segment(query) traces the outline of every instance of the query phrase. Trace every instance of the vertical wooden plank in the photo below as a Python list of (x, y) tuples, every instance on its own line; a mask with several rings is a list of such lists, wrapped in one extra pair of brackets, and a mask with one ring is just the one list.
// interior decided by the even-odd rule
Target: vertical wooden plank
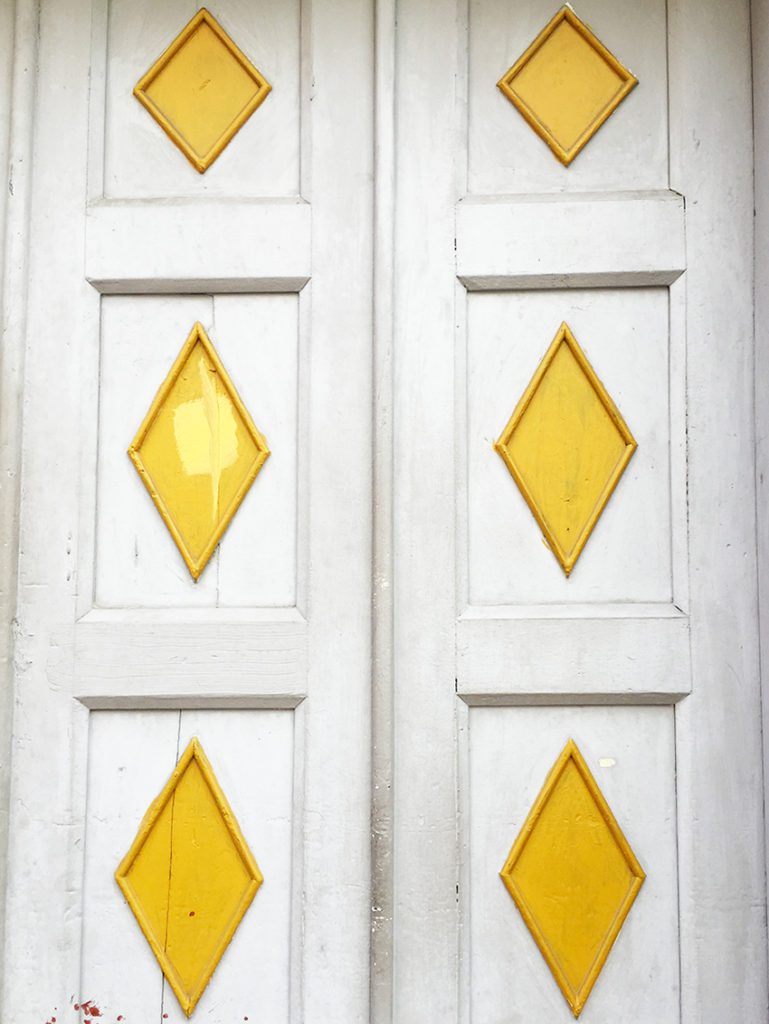
[(393, 327), (395, 159), (395, 80), (396, 0), (375, 0), (375, 107), (374, 334), (374, 421), (373, 484), (374, 490), (372, 564), (373, 589), (372, 716), (372, 848), (371, 1001), (370, 1014), (371, 1024), (391, 1024), (393, 1017), (393, 978), (392, 955), (393, 927), (394, 770), (393, 533)]
[[(183, 753), (193, 736), (198, 738), (250, 849), (265, 879), (232, 939), (195, 1011), (203, 1017), (223, 1021), (264, 1020), (276, 1024), (289, 1024), (291, 916), (293, 891), (292, 878), (293, 724), (291, 711), (268, 710), (262, 711), (182, 711), (178, 750)], [(167, 983), (164, 987), (163, 1013), (170, 1024), (184, 1024), (186, 1017)]]
[(218, 550), (213, 556), (197, 583), (193, 580), (174, 541), (126, 453), (128, 448), (197, 319), (209, 330), (214, 316), (211, 296), (108, 296), (102, 298), (100, 359), (95, 603), (102, 607), (214, 606), (216, 602)]
[(457, 960), (458, 950), (454, 645), (455, 501), (454, 434), (454, 324), (455, 82), (458, 37), (456, 0), (406, 0), (398, 10), (396, 128), (399, 150), (396, 174), (395, 261), (394, 545), (395, 553), (395, 846), (394, 888), (397, 909), (394, 942), (394, 1019), (403, 1024), (455, 1020), (457, 1012)]
[(222, 361), (258, 429), (265, 435), (271, 454), (227, 530), (218, 553), (218, 605), (223, 606), (294, 606), (296, 602), (297, 454), (298, 298), (294, 295), (216, 296), (215, 300), (213, 337)]
[(75, 993), (75, 1002), (91, 998), (108, 1019), (160, 1020), (162, 1011), (163, 974), (114, 878), (115, 871), (132, 844), (140, 824), (152, 801), (158, 796), (175, 766), (178, 756), (180, 714), (176, 711), (95, 712), (90, 716), (86, 829), (86, 853), (83, 887), (83, 972)]
[(309, 30), (312, 42), (311, 177), (313, 224), (312, 328), (309, 391), (309, 489), (312, 505), (309, 539), (309, 663), (306, 752), (304, 906), (304, 1024), (346, 1024), (369, 1021), (369, 969), (370, 901), (371, 469), (371, 328), (373, 116), (372, 75), (373, 29), (371, 4), (350, 0), (316, 0), (309, 10)]
[[(0, 13), (0, 116), (4, 122), (0, 134), (0, 166), (3, 172), (0, 205), (0, 242), (2, 246), (0, 312), (2, 320), (2, 353), (0, 381), (0, 474), (4, 482), (0, 492), (0, 603), (0, 963), (3, 963), (9, 804), (11, 768), (14, 678), (13, 651), (13, 624), (16, 611), (21, 451), (21, 419), (26, 316), (29, 215), (30, 207), (38, 8), (31, 0), (4, 4)], [(0, 993), (5, 981), (0, 971)]]
[(764, 779), (765, 859), (769, 878), (769, 816), (767, 812), (767, 781), (769, 777), (769, 511), (769, 368), (769, 2), (765, 0), (751, 0), (753, 91), (755, 242), (754, 284), (755, 366), (754, 397), (755, 406), (757, 513), (757, 556), (759, 579), (759, 622), (764, 760)]
[[(38, 120), (30, 162), (33, 169), (29, 253), (30, 258), (23, 411), (24, 455), (21, 477), (20, 547), (15, 658), (13, 759), (11, 781), (9, 862), (3, 1020), (47, 1019), (55, 1005), (65, 1005), (79, 976), (79, 879), (82, 868), (82, 825), (80, 755), (86, 745), (85, 714), (71, 699), (71, 632), (65, 625), (74, 619), (76, 583), (74, 543), (77, 529), (77, 502), (71, 453), (77, 444), (79, 338), (98, 301), (83, 275), (82, 222), (86, 164), (90, 2), (73, 0), (65, 5), (46, 1), (40, 8), (37, 102)], [(36, 35), (36, 4), (29, 4), (25, 31)], [(39, 956), (41, 935), (55, 955)]]
[(682, 973), (682, 1011), (685, 1024), (713, 1024), (727, 1020), (765, 1020), (767, 1011), (766, 935), (760, 713), (755, 554), (752, 271), (752, 160), (749, 4), (676, 0), (671, 5), (671, 109), (672, 145), (671, 186), (687, 196), (687, 280), (689, 484), (693, 695), (677, 707)]

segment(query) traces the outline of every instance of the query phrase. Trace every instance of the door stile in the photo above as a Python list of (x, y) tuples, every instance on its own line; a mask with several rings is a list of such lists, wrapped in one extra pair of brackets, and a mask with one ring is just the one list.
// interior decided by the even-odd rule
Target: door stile
[(754, 0), (751, 4), (752, 59), (753, 81), (754, 178), (755, 201), (754, 317), (755, 374), (754, 391), (756, 446), (756, 460), (757, 560), (758, 564), (760, 661), (762, 681), (762, 707), (764, 770), (765, 859), (769, 878), (769, 816), (767, 812), (767, 782), (769, 778), (769, 516), (766, 511), (769, 500), (769, 401), (769, 284), (769, 190), (767, 178), (769, 174), (769, 4), (764, 0)]
[[(0, 164), (6, 171), (7, 188), (3, 188), (0, 203), (0, 238), (2, 242), (2, 286), (0, 290), (0, 310), (2, 317), (2, 354), (0, 361), (0, 471), (4, 484), (0, 491), (0, 535), (4, 540), (0, 554), (0, 964), (4, 957), (6, 888), (8, 860), (12, 736), (14, 699), (14, 626), (18, 578), (18, 558), (23, 376), (27, 306), (27, 276), (35, 84), (35, 69), (37, 61), (37, 4), (28, 0), (5, 4), (0, 12), (0, 63), (5, 73), (0, 88), (0, 114), (4, 126), (0, 130)], [(0, 1007), (5, 980), (0, 977)]]
[[(28, 318), (17, 326), (25, 345), (23, 416), (24, 455), (22, 463), (16, 641), (14, 659), (14, 730), (12, 754), (3, 1020), (22, 1019), (34, 992), (35, 1012), (48, 1013), (78, 985), (81, 912), (79, 900), (82, 873), (85, 752), (87, 748), (87, 712), (71, 699), (72, 625), (75, 618), (76, 588), (77, 488), (73, 486), (73, 453), (78, 450), (79, 412), (78, 396), (81, 344), (99, 300), (82, 275), (82, 244), (50, 247), (51, 239), (82, 239), (82, 207), (85, 192), (90, 6), (86, 1), (41, 7), (38, 33), (36, 4), (18, 5), (19, 57), (33, 57), (37, 39), (39, 59), (28, 64), (37, 74), (35, 105), (37, 120), (32, 147), (31, 215), (28, 245), (29, 260), (16, 285), (28, 279)], [(29, 956), (29, 948), (43, 937), (53, 956)]]
[(458, 903), (455, 674), (454, 669), (455, 571), (455, 469), (453, 447), (454, 354), (454, 206), (456, 198), (455, 62), (459, 38), (456, 0), (408, 0), (399, 5), (396, 68), (397, 159), (395, 233), (395, 423), (394, 532), (395, 568), (395, 860), (394, 1019), (401, 1024), (457, 1020)]
[[(309, 474), (311, 495), (330, 494), (334, 500), (314, 501), (310, 517), (309, 554), (310, 575), (308, 653), (308, 718), (305, 796), (304, 953), (304, 1024), (345, 1024), (369, 1021), (369, 978), (371, 862), (370, 819), (371, 771), (371, 631), (372, 385), (373, 71), (373, 6), (353, 0), (313, 0), (310, 9), (313, 56), (311, 179), (313, 217), (312, 342), (310, 372), (310, 415), (313, 426)], [(350, 67), (357, 69), (354, 89), (339, 71), (340, 54), (358, 54)], [(349, 227), (343, 237), (338, 225)]]
[(752, 205), (753, 176), (749, 5), (675, 0), (669, 5), (671, 80), (671, 186), (687, 197), (687, 273), (689, 522), (691, 599), (692, 694), (676, 706), (682, 1020), (687, 1024), (713, 1024), (725, 1020), (765, 1020), (767, 997), (763, 814), (758, 773), (762, 761), (756, 595), (753, 424)]
[(393, 497), (393, 334), (395, 155), (395, 92), (396, 0), (375, 0), (374, 164), (373, 411), (372, 598), (372, 691), (371, 890), (371, 1024), (390, 1024), (393, 1019), (393, 941), (394, 690)]

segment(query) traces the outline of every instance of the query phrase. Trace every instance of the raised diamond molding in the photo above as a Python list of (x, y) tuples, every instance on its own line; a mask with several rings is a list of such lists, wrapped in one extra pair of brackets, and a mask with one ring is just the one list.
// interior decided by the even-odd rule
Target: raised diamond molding
[(562, 324), (495, 446), (507, 466), (565, 573), (568, 577), (637, 446), (625, 422), (566, 323)]
[(580, 1015), (646, 876), (574, 741), (569, 740), (548, 776), (512, 848), (500, 875), (576, 1018)]
[(205, 172), (267, 96), (272, 87), (205, 7), (199, 11), (135, 86), (133, 93), (198, 171)]
[(191, 1015), (260, 885), (264, 879), (198, 740), (192, 739), (160, 795), (154, 800), (141, 823), (136, 838), (116, 872), (116, 880), (187, 1017)]
[(571, 162), (638, 82), (635, 76), (617, 60), (567, 4), (553, 18), (498, 83), (499, 88), (565, 166)]
[(127, 452), (181, 553), (193, 578), (197, 580), (270, 452), (266, 441), (254, 424), (202, 325), (196, 322)]

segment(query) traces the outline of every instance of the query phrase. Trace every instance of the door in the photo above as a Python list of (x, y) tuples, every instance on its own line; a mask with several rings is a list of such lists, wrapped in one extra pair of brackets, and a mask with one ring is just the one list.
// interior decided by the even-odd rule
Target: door
[(752, 209), (748, 4), (589, 1), (563, 9), (540, 2), (449, 1), (397, 6), (394, 394), (394, 944), (393, 1021), (553, 1024), (579, 1013), (586, 1023), (766, 1020), (760, 713), (755, 595), (751, 325)]
[(534, 0), (410, 0), (220, 3), (16, 0), (4, 286), (3, 521), (13, 542), (2, 566), (12, 632), (3, 1021), (202, 1020), (308, 1024), (559, 1021), (701, 1024), (766, 1019), (766, 938), (753, 464), (752, 183), (749, 4), (585, 0), (574, 11)]
[(18, 76), (38, 63), (34, 137), (15, 167), (14, 198), (26, 195), (31, 210), (24, 392), (30, 403), (24, 426), (16, 644), (16, 677), (3, 1020), (180, 1021), (184, 1019), (345, 1022), (365, 1019), (368, 1000), (371, 308), (371, 76), (367, 59), (339, 61), (339, 53), (367, 54), (372, 12), (361, 4), (225, 3), (205, 15), (192, 0), (85, 2), (16, 5)]

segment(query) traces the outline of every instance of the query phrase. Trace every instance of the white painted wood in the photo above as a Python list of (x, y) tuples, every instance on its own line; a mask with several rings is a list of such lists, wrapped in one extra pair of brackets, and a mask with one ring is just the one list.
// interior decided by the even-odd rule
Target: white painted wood
[(28, 65), (36, 69), (36, 126), (31, 148), (29, 264), (28, 282), (28, 319), (19, 323), (25, 347), (23, 405), (24, 456), (21, 471), (20, 540), (13, 683), (14, 729), (11, 783), (3, 1005), (0, 1010), (2, 1020), (49, 1019), (56, 1006), (70, 1014), (69, 999), (79, 983), (82, 912), (82, 860), (86, 781), (82, 764), (87, 747), (87, 712), (71, 699), (72, 655), (60, 641), (61, 633), (71, 635), (76, 584), (73, 542), (77, 532), (76, 450), (78, 431), (80, 337), (97, 296), (83, 278), (82, 234), (87, 133), (88, 67), (90, 4), (76, 0), (67, 4), (42, 4), (38, 26), (38, 5), (29, 5), (19, 42), (37, 40), (38, 59)]
[(765, 1020), (767, 1009), (766, 933), (763, 810), (760, 794), (761, 729), (756, 598), (752, 291), (753, 235), (749, 3), (727, 5), (677, 0), (671, 7), (671, 186), (687, 196), (687, 280), (689, 491), (693, 696), (676, 708), (682, 960), (682, 1020), (712, 1024), (728, 1019)]
[(214, 302), (214, 328), (219, 353), (255, 423), (267, 439), (271, 454), (227, 532), (227, 545), (221, 545), (217, 564), (219, 606), (295, 606), (297, 602), (297, 518), (308, 516), (308, 509), (298, 509), (298, 446), (307, 447), (308, 439), (298, 433), (298, 380), (300, 370), (298, 300), (294, 295), (254, 296), (218, 296)]
[(396, 64), (396, 137), (398, 141), (396, 172), (394, 369), (394, 653), (395, 811), (394, 866), (393, 1021), (403, 1024), (457, 1020), (458, 941), (455, 710), (455, 587), (453, 407), (454, 385), (454, 210), (457, 197), (454, 175), (455, 142), (455, 53), (465, 44), (459, 33), (455, 0), (407, 0), (399, 5)]
[(468, 290), (578, 287), (582, 288), (669, 285), (684, 271), (685, 263), (684, 206), (680, 195), (663, 191), (598, 194), (569, 197), (568, 202), (551, 195), (522, 196), (511, 202), (507, 197), (468, 197), (457, 205), (457, 273)]
[[(303, 1024), (365, 1024), (369, 1019), (371, 735), (370, 731), (371, 641), (372, 374), (373, 80), (373, 9), (357, 0), (313, 0), (306, 25), (313, 41), (312, 72), (313, 79), (311, 177), (313, 212), (312, 338), (309, 367), (309, 451), (307, 471), (311, 510), (308, 538), (308, 694), (304, 801), (305, 805)], [(354, 61), (339, 60), (346, 53), (358, 55)]]
[[(137, 711), (101, 712), (90, 716), (88, 747), (88, 796), (85, 832), (86, 853), (83, 886), (83, 973), (74, 986), (74, 1004), (91, 998), (107, 1019), (125, 1018), (156, 1019), (162, 1002), (163, 976), (154, 957), (145, 955), (141, 944), (145, 941), (131, 910), (117, 888), (114, 872), (133, 842), (139, 826), (152, 801), (158, 796), (175, 766), (179, 754), (179, 711), (152, 712)], [(66, 1005), (55, 1008), (57, 1019), (72, 1014), (72, 1008)], [(121, 964), (120, 971), (115, 971), (114, 964)]]
[(394, 299), (394, 236), (396, 155), (395, 148), (395, 88), (396, 0), (375, 0), (375, 61), (374, 132), (375, 142), (374, 253), (374, 319), (373, 484), (372, 579), (373, 616), (372, 631), (372, 688), (371, 879), (370, 1022), (388, 1024), (393, 1021), (394, 809), (394, 672), (393, 513), (394, 360), (393, 355)]
[(547, 617), (548, 608), (533, 609), (529, 615), (516, 618), (461, 617), (457, 626), (457, 693), (470, 703), (670, 703), (691, 692), (690, 621), (682, 615), (662, 617), (659, 606), (651, 606), (647, 617), (634, 618), (615, 606), (602, 610), (599, 618), (594, 608), (585, 607), (586, 617), (576, 617), (574, 606), (560, 606), (558, 617)]
[[(769, 390), (769, 192), (767, 188), (767, 174), (769, 170), (769, 62), (767, 58), (769, 43), (769, 4), (764, 0), (752, 0), (751, 13), (754, 126), (754, 179), (755, 201), (754, 321), (755, 369), (754, 395), (756, 452), (757, 562), (758, 566), (760, 659), (762, 683), (762, 711), (764, 758), (764, 788), (769, 777), (769, 622), (769, 516), (766, 511), (769, 500), (769, 403), (765, 400)], [(765, 797), (765, 855), (769, 874), (769, 817), (766, 813)]]
[(226, 616), (194, 615), (189, 608), (171, 619), (154, 613), (128, 614), (94, 611), (78, 622), (75, 631), (76, 698), (90, 708), (153, 706), (201, 707), (220, 706), (293, 707), (305, 696), (307, 683), (307, 624), (294, 612), (288, 611), (280, 621), (276, 610), (270, 609), (266, 621), (251, 614), (235, 617), (230, 610)]
[(92, 997), (109, 1020), (120, 1014), (128, 1020), (158, 1018), (162, 1012), (171, 1023), (186, 1020), (154, 959), (146, 955), (145, 940), (114, 880), (114, 870), (130, 846), (151, 800), (161, 791), (179, 756), (194, 735), (198, 737), (265, 879), (201, 999), (197, 1012), (218, 1019), (258, 1019), (263, 1012), (272, 1021), (288, 1021), (291, 960), (293, 728), (292, 713), (287, 711), (99, 712), (92, 716), (89, 749), (89, 795), (86, 834), (84, 957), (81, 999)]
[(116, 198), (235, 196), (286, 196), (299, 194), (301, 118), (300, 89), (300, 0), (286, 0), (278, 5), (267, 0), (220, 0), (212, 12), (235, 42), (272, 85), (274, 89), (204, 176), (198, 173), (132, 95), (134, 85), (175, 38), (200, 5), (192, 0), (171, 0), (160, 5), (150, 0), (99, 0), (109, 4), (107, 46), (106, 119), (103, 149), (104, 195)]
[[(468, 296), (467, 345), (467, 603), (477, 605), (612, 602), (673, 602), (671, 552), (670, 394), (684, 389), (684, 379), (670, 380), (668, 295), (664, 288), (520, 291)], [(566, 321), (637, 441), (637, 449), (570, 576), (566, 578), (502, 459), (493, 447), (541, 361), (562, 321)]]
[(101, 293), (268, 292), (287, 292), (300, 290), (310, 277), (311, 210), (307, 203), (294, 201), (274, 202), (213, 201), (206, 203), (170, 199), (157, 202), (96, 202), (89, 206), (86, 221), (86, 277)]
[[(0, 302), (2, 330), (2, 354), (0, 361), (0, 472), (4, 484), (0, 489), (0, 606), (0, 958), (4, 957), (6, 888), (8, 856), (14, 690), (14, 623), (16, 612), (22, 436), (21, 423), (27, 303), (27, 279), (35, 77), (37, 54), (37, 4), (20, 1), (3, 5), (0, 11), (0, 108), (4, 123), (0, 133), (0, 165), (3, 171), (3, 186), (0, 190), (0, 239), (2, 243)], [(5, 977), (0, 970), (0, 1006)]]
[[(293, 761), (294, 724), (292, 712), (275, 710), (240, 713), (207, 710), (182, 712), (179, 745), (181, 751), (194, 735), (199, 738), (265, 879), (197, 1008), (203, 1019), (240, 1021), (244, 1018), (289, 1021), (292, 977), (300, 965), (291, 962), (292, 901), (301, 897), (301, 887), (292, 879), (293, 807), (294, 766)], [(171, 1024), (183, 1024), (187, 1019), (166, 983), (162, 1008)]]
[[(549, 970), (498, 874), (548, 773), (569, 737), (575, 740), (619, 824), (647, 876), (581, 1017), (588, 1022), (679, 1024), (675, 766), (674, 712), (669, 708), (472, 708), (469, 714), (468, 743), (469, 816), (463, 820), (462, 838), (469, 866), (469, 890), (461, 894), (468, 926), (465, 954), (470, 960), (467, 997), (470, 1008), (466, 1018), (496, 1024), (520, 1020), (537, 1024), (567, 1021), (571, 1015)], [(601, 760), (614, 762), (603, 768)]]
[[(577, 11), (641, 78), (641, 84), (567, 171), (558, 164), (493, 85), (551, 14), (539, 4), (470, 3), (467, 41), (464, 10), (415, 2), (399, 10), (398, 188), (396, 214), (395, 584), (396, 604), (395, 1020), (565, 1020), (569, 1013), (519, 920), (496, 876), (518, 828), (512, 826), (495, 865), (476, 870), (471, 849), (455, 848), (452, 826), (474, 837), (478, 822), (506, 798), (505, 764), (515, 791), (538, 755), (543, 764), (522, 816), (575, 723), (600, 742), (620, 732), (637, 753), (624, 789), (637, 811), (622, 822), (629, 835), (637, 822), (653, 852), (656, 916), (642, 913), (618, 941), (630, 943), (630, 964), (612, 954), (583, 1019), (705, 1022), (766, 1017), (766, 951), (751, 451), (750, 147), (746, 7), (674, 3), (669, 40), (664, 5), (591, 4)], [(568, 321), (640, 444), (570, 580), (566, 581), (492, 446), (562, 320)], [(667, 172), (667, 59), (671, 59), (672, 172)], [(502, 505), (495, 484), (518, 503), (519, 518), (494, 521)], [(540, 723), (550, 721), (558, 742), (544, 764)], [(541, 313), (538, 344), (525, 353), (518, 339)], [(479, 714), (489, 724), (476, 749), (472, 726)], [(509, 947), (516, 933), (530, 944), (519, 960)], [(442, 228), (454, 212), (456, 255)], [(507, 912), (513, 932), (489, 924), (492, 916)], [(502, 130), (502, 115), (520, 122), (520, 134)], [(441, 56), (438, 67), (423, 50), (426, 37)], [(512, 51), (492, 77), (495, 51)], [(681, 918), (676, 907), (676, 875), (680, 871)], [(698, 152), (700, 125), (710, 149)]]
[(667, 188), (668, 137), (666, 47), (666, 6), (663, 0), (646, 0), (642, 5), (631, 0), (580, 0), (573, 5), (577, 15), (593, 29), (602, 43), (637, 76), (640, 83), (568, 168), (562, 166), (495, 84), (536, 37), (560, 6), (535, 0), (512, 7), (503, 0), (470, 0), (468, 74), (468, 191), (475, 194), (562, 193)]
[(209, 296), (132, 296), (107, 298), (101, 304), (101, 341), (98, 410), (98, 445), (95, 585), (94, 602), (100, 607), (183, 606), (216, 605), (216, 553), (197, 583), (192, 580), (185, 564), (126, 452), (195, 321), (201, 321), (208, 330), (213, 324), (213, 302)]
[[(102, 302), (102, 349), (101, 353), (96, 602), (104, 607), (232, 605), (236, 606), (291, 606), (296, 602), (298, 308), (294, 295), (247, 297), (110, 297)], [(220, 547), (197, 583), (193, 581), (172, 539), (125, 452), (196, 319), (204, 323), (234, 385), (273, 452), (247, 494)], [(126, 380), (136, 381), (129, 389)]]
[[(271, 131), (282, 136), (253, 160), (255, 135), (243, 129), (241, 157), (189, 185), (186, 164), (155, 125), (158, 147), (139, 145), (110, 98), (127, 68), (167, 15), (194, 13), (180, 5), (97, 4), (45, 2), (41, 6), (38, 106), (31, 242), (19, 250), (30, 259), (30, 323), (17, 335), (27, 348), (22, 427), (31, 449), (24, 459), (13, 690), (15, 725), (11, 787), (6, 985), (0, 1019), (64, 1017), (81, 990), (110, 900), (102, 865), (83, 864), (83, 849), (100, 850), (85, 833), (87, 797), (103, 800), (109, 825), (119, 796), (95, 760), (87, 770), (89, 716), (113, 723), (120, 740), (96, 736), (108, 755), (132, 748), (144, 779), (155, 763), (145, 743), (156, 721), (189, 717), (189, 730), (209, 729), (222, 761), (235, 757), (245, 786), (236, 800), (239, 817), (261, 821), (273, 885), (267, 908), (221, 970), (238, 984), (208, 1005), (213, 1016), (240, 1014), (240, 995), (249, 996), (242, 1016), (265, 1014), (274, 1022), (340, 1024), (368, 1020), (370, 750), (370, 544), (372, 153), (372, 11), (365, 5), (307, 4), (300, 33), (298, 3), (260, 8), (234, 1), (216, 12), (228, 28), (245, 24), (240, 45), (282, 54), (264, 73), (279, 75)], [(124, 452), (195, 319), (202, 319), (273, 453), (240, 510), (230, 558), (215, 556), (198, 586), (192, 582)], [(157, 969), (141, 937), (124, 965), (99, 953), (92, 962), (111, 967), (109, 1007), (133, 997), (131, 978)], [(225, 238), (212, 239), (213, 270), (195, 233), (215, 224), (222, 235), (255, 234), (228, 255)], [(151, 1017), (177, 1013), (156, 988), (145, 991)], [(253, 722), (282, 722), (262, 750)], [(130, 154), (117, 166), (114, 148), (122, 131)], [(313, 206), (297, 202), (302, 136), (302, 185)], [(350, 67), (337, 58), (348, 47), (362, 58)], [(269, 976), (267, 988), (254, 963), (255, 948)], [(162, 784), (176, 756), (175, 742), (159, 777)], [(220, 196), (218, 223), (205, 193)], [(22, 28), (29, 45), (38, 38), (31, 21)], [(100, 899), (84, 900), (83, 877)], [(268, 503), (254, 511), (260, 488)], [(118, 862), (109, 848), (109, 878)], [(16, 274), (20, 297), (27, 274)]]

